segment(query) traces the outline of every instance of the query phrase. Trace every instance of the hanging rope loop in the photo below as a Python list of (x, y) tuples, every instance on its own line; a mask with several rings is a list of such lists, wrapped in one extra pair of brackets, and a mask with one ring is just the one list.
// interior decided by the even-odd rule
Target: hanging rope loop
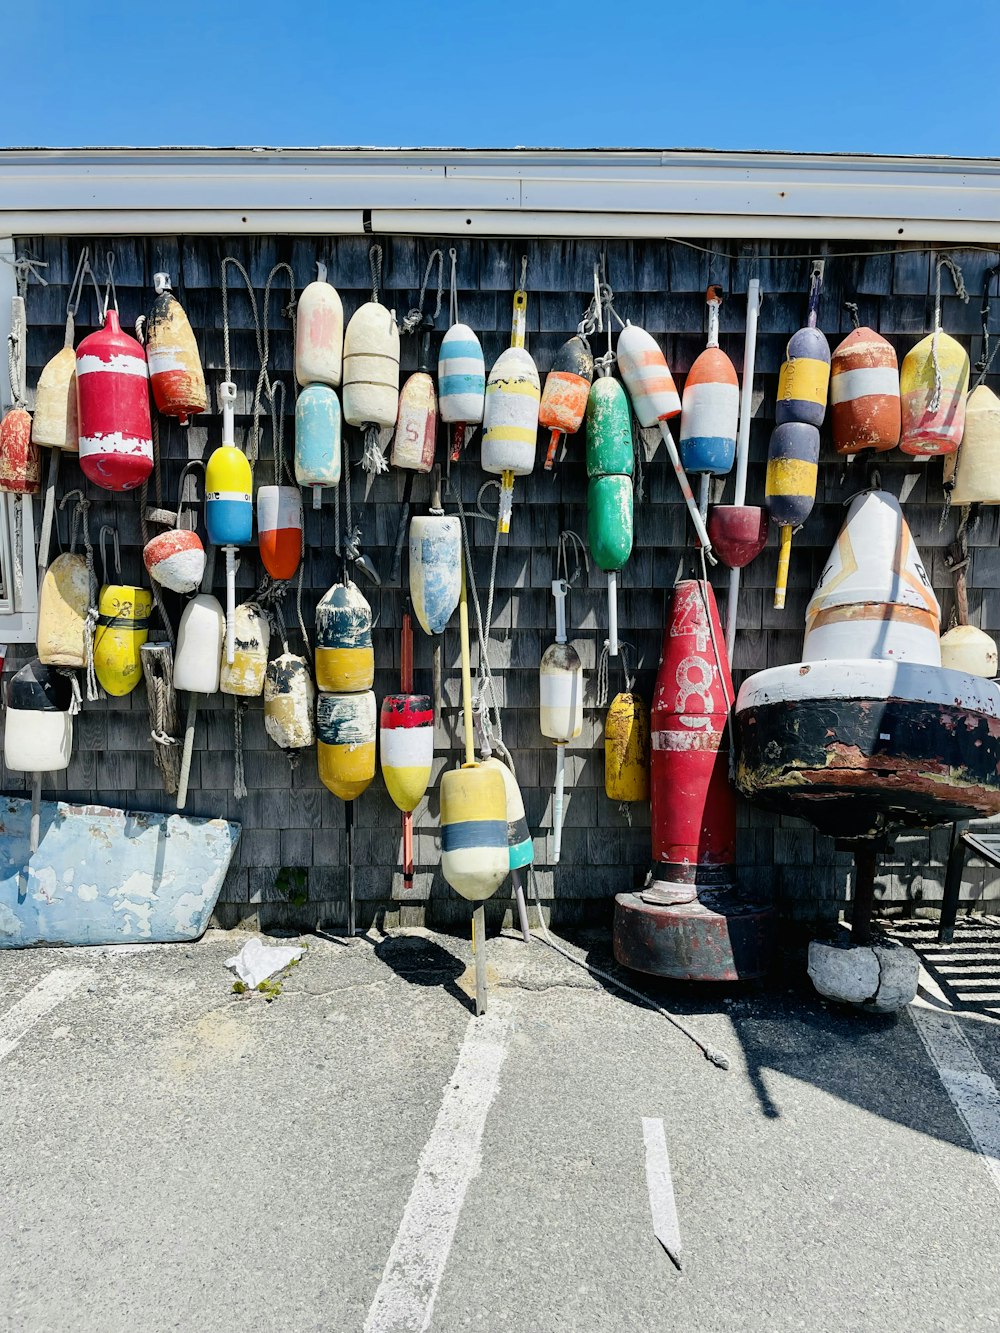
[[(443, 251), (435, 248), (428, 259), (421, 288), (417, 307), (412, 308), (400, 323), (400, 334), (408, 334), (419, 328), (425, 321), (436, 322), (442, 306), (444, 276)], [(438, 267), (438, 279), (435, 310), (432, 317), (425, 312), (426, 295), (432, 271), (436, 262)], [(452, 281), (454, 285), (454, 258), (452, 268)], [(453, 257), (455, 252), (451, 251)]]
[(948, 268), (958, 298), (968, 304), (970, 297), (965, 287), (961, 270), (948, 254), (939, 254), (936, 263), (936, 287), (934, 313), (934, 328), (932, 338), (932, 359), (934, 374), (934, 389), (927, 408), (930, 413), (936, 413), (940, 406), (943, 384), (938, 355), (938, 339), (943, 330), (941, 323), (941, 271), (944, 266)]
[(369, 259), (372, 282), (372, 302), (378, 304), (382, 281), (383, 250), (381, 244), (375, 243), (369, 248)]
[(989, 325), (991, 309), (990, 304), (990, 289), (994, 281), (1000, 273), (1000, 260), (996, 265), (987, 270), (984, 279), (981, 314), (982, 340), (981, 355), (975, 366), (977, 377), (974, 388), (982, 384), (990, 370), (993, 361), (1000, 347), (1000, 340), (994, 349), (990, 352), (990, 334)]

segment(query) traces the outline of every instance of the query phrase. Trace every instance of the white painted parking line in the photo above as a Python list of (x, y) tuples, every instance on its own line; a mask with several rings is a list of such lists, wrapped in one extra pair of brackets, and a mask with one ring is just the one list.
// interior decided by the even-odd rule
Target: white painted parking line
[(910, 1006), (909, 1013), (945, 1088), (957, 1112), (964, 1123), (977, 1150), (983, 1157), (995, 1186), (1000, 1192), (1000, 1091), (979, 1060), (956, 1017), (929, 1009)]
[(642, 1121), (643, 1135), (646, 1152), (646, 1175), (654, 1233), (666, 1252), (677, 1268), (681, 1269), (681, 1243), (678, 1218), (670, 1165), (663, 1119), (643, 1117)]
[(487, 1015), (470, 1021), (452, 1078), (446, 1087), (435, 1125), (420, 1157), (418, 1172), (379, 1286), (364, 1325), (364, 1333), (424, 1333), (428, 1328), (468, 1186), (480, 1167), (482, 1137), (489, 1109), (497, 1093), (500, 1069), (507, 1052), (509, 1021), (506, 1005), (491, 999)]
[(57, 968), (42, 979), (6, 1012), (0, 1016), (0, 1063), (10, 1054), (33, 1026), (77, 990), (93, 974), (91, 968)]

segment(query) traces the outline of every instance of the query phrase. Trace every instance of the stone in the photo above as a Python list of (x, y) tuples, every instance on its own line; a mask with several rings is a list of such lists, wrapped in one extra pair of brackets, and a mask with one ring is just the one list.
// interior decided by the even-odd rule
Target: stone
[(886, 939), (869, 946), (814, 940), (809, 944), (808, 973), (817, 991), (828, 999), (864, 1007), (880, 1013), (895, 1013), (907, 1006), (916, 997), (919, 972), (919, 959), (911, 948)]

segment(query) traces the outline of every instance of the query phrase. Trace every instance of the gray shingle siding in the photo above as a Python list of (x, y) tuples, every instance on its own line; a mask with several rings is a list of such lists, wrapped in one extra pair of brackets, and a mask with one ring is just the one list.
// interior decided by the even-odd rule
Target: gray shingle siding
[[(586, 479), (579, 437), (558, 472), (518, 480), (511, 534), (501, 541), (491, 656), (539, 863), (538, 890), (559, 921), (606, 915), (608, 896), (641, 880), (649, 861), (649, 808), (634, 806), (630, 823), (604, 795), (601, 714), (592, 708), (606, 612), (601, 572), (569, 597), (570, 632), (588, 670), (586, 726), (568, 751), (566, 823), (561, 866), (548, 866), (554, 753), (537, 726), (537, 664), (555, 630), (550, 593), (556, 537), (565, 526), (586, 534)], [(748, 496), (760, 503), (778, 372), (788, 337), (804, 320), (809, 263), (804, 243), (704, 242), (727, 258), (666, 241), (484, 241), (461, 238), (439, 242), (457, 248), (460, 314), (481, 336), (488, 365), (509, 342), (510, 303), (523, 252), (529, 256), (528, 345), (543, 374), (589, 300), (593, 262), (603, 250), (618, 312), (658, 337), (680, 382), (704, 344), (704, 289), (711, 280), (723, 286), (722, 345), (741, 370), (747, 280), (759, 275), (763, 289)], [(293, 770), (265, 736), (260, 701), (252, 702), (244, 726), (248, 797), (240, 803), (232, 794), (233, 700), (218, 695), (203, 701), (187, 812), (236, 818), (245, 834), (219, 903), (220, 922), (256, 917), (262, 925), (339, 924), (345, 913), (347, 836), (344, 806), (320, 785), (312, 754)], [(349, 315), (369, 296), (369, 238), (186, 238), (65, 240), (21, 237), (16, 247), (46, 262), (49, 285), (28, 290), (28, 384), (62, 344), (68, 290), (82, 243), (98, 258), (112, 249), (122, 322), (127, 328), (150, 304), (154, 271), (167, 270), (194, 326), (209, 382), (211, 411), (186, 430), (160, 419), (164, 497), (171, 505), (183, 463), (206, 455), (221, 439), (216, 390), (224, 375), (219, 278), (221, 257), (233, 254), (248, 267), (259, 297), (272, 264), (289, 261), (301, 289), (322, 259)], [(465, 922), (469, 909), (443, 882), (438, 867), (438, 795), (433, 786), (415, 814), (415, 887), (402, 899), (397, 814), (379, 777), (355, 806), (353, 840), (359, 922), (373, 918)], [(806, 601), (842, 520), (844, 465), (833, 454), (826, 427), (815, 511), (794, 544), (787, 608), (775, 613), (770, 598), (776, 563), (775, 542), (744, 572), (734, 676), (798, 659)], [(819, 322), (833, 346), (852, 328), (845, 299), (903, 355), (931, 326), (934, 299), (931, 258), (916, 248), (864, 258), (839, 252), (884, 246), (829, 246)], [(620, 615), (623, 636), (638, 652), (638, 690), (651, 699), (670, 585), (686, 552), (685, 514), (662, 449), (646, 470), (644, 500), (636, 504), (636, 551), (621, 578)], [(153, 810), (171, 809), (150, 755), (145, 695), (141, 687), (130, 696), (85, 706), (69, 771), (47, 778), (46, 794)], [(773, 890), (785, 914), (802, 920), (833, 915), (846, 894), (851, 859), (803, 824), (740, 806), (738, 856), (745, 883)], [(881, 460), (883, 484), (898, 495), (907, 472), (920, 473), (904, 507), (948, 620), (954, 600), (942, 555), (953, 525), (941, 529), (941, 464), (911, 465), (897, 452)], [(880, 877), (891, 898), (932, 901), (940, 895), (948, 834), (942, 830), (900, 838)], [(970, 610), (973, 623), (1000, 634), (998, 512), (990, 509), (971, 533)], [(367, 551), (385, 576), (404, 483), (392, 472), (366, 487), (356, 472), (353, 492)], [(108, 521), (121, 533), (123, 578), (142, 581), (138, 500), (87, 487), (74, 460), (65, 459), (60, 490), (82, 485), (93, 502), (92, 532)], [(384, 237), (384, 301), (401, 315), (415, 305), (433, 240)], [(376, 693), (398, 689), (401, 590), (363, 585), (375, 614)], [(965, 306), (945, 288), (943, 326), (979, 356), (979, 292), (996, 255), (972, 249), (954, 254), (973, 299)], [(318, 514), (306, 505), (305, 614), (311, 633), (315, 603), (335, 577), (332, 500)], [(255, 342), (246, 294), (233, 284), (230, 304), (240, 440), (258, 371)], [(457, 624), (443, 635), (446, 709), (438, 734), (435, 776), (457, 756), (459, 677)], [(288, 290), (275, 288), (268, 311), (272, 373), (285, 380), (292, 406), (292, 337), (283, 313)], [(471, 506), (483, 481), (477, 437), (458, 469), (463, 498)], [(308, 868), (307, 901), (290, 903), (277, 878), (287, 865)], [(488, 523), (473, 523), (476, 578), (486, 587), (492, 536)], [(416, 688), (430, 690), (431, 643), (416, 630)], [(244, 552), (238, 587), (245, 596), (258, 584), (258, 561)], [(97, 313), (91, 289), (77, 314), (78, 337), (94, 328)], [(973, 870), (975, 895), (1000, 898), (994, 876)], [(270, 482), (273, 455), (267, 430), (255, 479)], [(416, 368), (417, 339), (403, 337), (402, 374)], [(412, 494), (417, 511), (429, 500), (429, 480), (417, 477)], [(23, 791), (25, 775), (3, 772), (4, 791)], [(511, 908), (505, 887), (490, 910), (499, 915)], [(8, 655), (8, 671), (30, 654)], [(351, 432), (353, 457), (360, 455), (359, 434)], [(168, 600), (175, 626), (180, 602)]]

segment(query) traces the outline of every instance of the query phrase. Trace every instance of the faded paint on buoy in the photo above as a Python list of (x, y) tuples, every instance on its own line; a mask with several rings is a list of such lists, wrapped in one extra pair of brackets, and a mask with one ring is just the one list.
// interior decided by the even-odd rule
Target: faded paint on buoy
[[(900, 371), (902, 422), (901, 451), (920, 458), (955, 452), (961, 444), (965, 426), (966, 397), (970, 370), (969, 358), (963, 347), (952, 337), (940, 331), (926, 337), (907, 353)], [(935, 339), (940, 388), (938, 393), (934, 351)], [(932, 410), (936, 392), (938, 401)]]
[(491, 897), (511, 869), (508, 842), (506, 788), (501, 774), (492, 768), (476, 764), (465, 764), (462, 768), (445, 771), (440, 783), (441, 861), (442, 874), (451, 887), (467, 900), (478, 902)]
[(150, 475), (153, 466), (148, 371), (144, 350), (137, 340), (122, 331), (116, 310), (108, 310), (103, 328), (83, 338), (76, 352), (76, 363), (80, 467), (88, 479), (107, 490), (122, 491), (137, 488)]
[(787, 422), (775, 427), (770, 442), (765, 484), (765, 499), (772, 521), (781, 526), (797, 527), (805, 522), (812, 510), (815, 500), (820, 444), (819, 431), (814, 425), (797, 422)]
[(430, 375), (422, 370), (409, 376), (399, 396), (398, 409), (390, 460), (394, 466), (422, 473), (430, 472), (434, 463), (437, 434), (437, 401), (433, 381)]
[(220, 689), (221, 693), (241, 697), (259, 697), (263, 690), (268, 661), (270, 638), (270, 627), (267, 618), (256, 603), (251, 602), (236, 606), (234, 614), (235, 651), (232, 664), (227, 663), (225, 648), (222, 653), (220, 667)]
[(940, 638), (941, 667), (991, 679), (996, 677), (998, 669), (998, 649), (996, 641), (982, 630), (970, 625), (957, 625)]
[(179, 624), (174, 662), (173, 684), (176, 690), (202, 694), (212, 694), (218, 691), (220, 682), (220, 664), (225, 634), (225, 617), (221, 604), (211, 594), (199, 593), (186, 604)]
[(417, 619), (425, 633), (433, 635), (443, 631), (458, 604), (461, 586), (462, 542), (460, 521), (457, 517), (431, 514), (411, 517), (408, 540), (410, 597)]
[(839, 454), (850, 455), (868, 447), (882, 452), (892, 449), (899, 443), (901, 428), (901, 409), (898, 365), (895, 351), (891, 344), (870, 328), (862, 327), (854, 330), (838, 345), (832, 357), (830, 388), (831, 421), (834, 446)]
[(79, 452), (76, 373), (76, 357), (73, 347), (63, 348), (47, 362), (41, 373), (36, 389), (35, 404), (32, 422), (32, 440), (39, 446), (56, 448), (75, 453)]
[(282, 749), (302, 749), (312, 745), (315, 736), (313, 720), (315, 689), (309, 668), (304, 658), (286, 651), (267, 665), (264, 686), (264, 721), (267, 734)]
[(29, 413), (22, 407), (13, 407), (5, 413), (0, 423), (0, 491), (18, 494), (36, 494), (40, 488), (41, 465), (40, 450), (32, 438), (32, 422)]
[(481, 763), (480, 767), (497, 770), (500, 774), (505, 788), (508, 852), (510, 870), (518, 870), (534, 862), (533, 842), (527, 822), (521, 791), (514, 775), (506, 764), (498, 758), (492, 756)]
[(541, 660), (539, 672), (540, 708), (540, 728), (543, 735), (559, 743), (566, 743), (580, 735), (583, 727), (583, 667), (578, 652), (572, 644), (555, 642), (547, 648)]
[(617, 346), (618, 366), (629, 392), (635, 414), (641, 426), (647, 428), (679, 415), (681, 411), (681, 402), (664, 354), (650, 334), (637, 326), (627, 325), (620, 333)]
[(873, 658), (941, 666), (939, 605), (897, 499), (885, 491), (874, 491), (856, 496), (807, 608), (802, 662), (830, 659)]
[(341, 479), (342, 439), (340, 404), (334, 389), (324, 384), (310, 384), (301, 391), (296, 401), (294, 466), (296, 482), (301, 486), (336, 487)]
[(202, 541), (194, 530), (171, 529), (156, 536), (147, 543), (143, 551), (143, 560), (150, 577), (169, 590), (182, 594), (194, 592), (200, 585), (204, 575), (206, 556)]
[(295, 372), (297, 383), (303, 387), (310, 385), (325, 385), (337, 388), (342, 382), (344, 335), (342, 299), (336, 289), (323, 278), (308, 284), (299, 296), (296, 309)]
[[(961, 506), (976, 503), (992, 505), (1000, 503), (1000, 400), (989, 386), (980, 383), (969, 395), (966, 403), (964, 437), (958, 454), (951, 500), (953, 505)], [(945, 464), (945, 477), (948, 481), (948, 459)]]
[(391, 427), (396, 421), (399, 390), (399, 363), (400, 355), (399, 334), (392, 311), (375, 302), (368, 302), (360, 307), (351, 318), (345, 334), (343, 368), (343, 415), (348, 424), (359, 427), (368, 424)]
[(586, 413), (586, 456), (588, 478), (588, 540), (593, 557), (599, 568), (607, 572), (617, 571), (624, 567), (631, 554), (633, 541), (633, 491), (632, 478), (634, 455), (631, 423), (632, 413), (624, 387), (610, 376), (595, 379), (590, 391)]
[(39, 659), (44, 665), (68, 668), (84, 668), (86, 663), (85, 626), (90, 607), (91, 592), (90, 579), (85, 558), (77, 553), (63, 553), (52, 561), (44, 575), (39, 595), (37, 641)]
[(482, 451), (482, 465), (484, 470), (493, 474), (511, 473), (516, 476), (529, 475), (534, 468), (540, 398), (540, 381), (534, 361), (523, 347), (510, 347), (501, 353), (491, 370), (487, 380)]
[(552, 468), (560, 439), (578, 432), (586, 414), (594, 371), (594, 357), (588, 344), (582, 336), (574, 335), (555, 354), (551, 368), (546, 377), (539, 410), (539, 425), (552, 432), (545, 462), (546, 471)]
[(153, 598), (148, 590), (134, 585), (106, 585), (99, 590), (98, 619), (94, 634), (94, 664), (97, 680), (109, 695), (119, 697), (129, 694), (141, 681), (143, 673), (140, 648), (147, 641)]
[(13, 675), (7, 686), (4, 734), (4, 764), (8, 770), (21, 772), (48, 772), (66, 770), (71, 759), (73, 738), (73, 692), (71, 680), (59, 671), (36, 660), (28, 663)]
[(605, 791), (609, 799), (621, 802), (639, 802), (649, 799), (650, 733), (648, 713), (642, 697), (631, 691), (618, 693), (612, 701), (605, 720)]
[(370, 690), (374, 682), (374, 656), (371, 633), (373, 618), (370, 605), (355, 583), (334, 583), (317, 605), (315, 621), (316, 645), (316, 680), (320, 692), (339, 694)]
[(293, 578), (301, 560), (303, 516), (301, 493), (297, 487), (271, 485), (259, 487), (257, 494), (257, 518), (259, 551), (263, 566), (275, 581), (284, 581)]
[(392, 694), (383, 699), (380, 713), (379, 740), (383, 778), (391, 799), (402, 812), (412, 812), (424, 795), (430, 780), (434, 753), (433, 706), (430, 696), (411, 694)]
[(357, 799), (367, 788), (376, 774), (376, 751), (377, 707), (374, 691), (351, 694), (319, 693), (316, 707), (317, 759), (319, 776), (324, 785), (336, 796), (344, 801)]
[(170, 289), (169, 276), (161, 272), (153, 277), (157, 293), (146, 323), (146, 353), (152, 390), (157, 409), (165, 415), (176, 417), (183, 426), (191, 416), (207, 410), (207, 395), (204, 374), (196, 341), (189, 321), (180, 303)]
[(483, 420), (486, 384), (484, 355), (479, 339), (471, 328), (464, 324), (455, 324), (445, 333), (439, 353), (438, 368), (438, 385), (441, 421), (451, 424), (460, 423), (475, 425)]
[(824, 423), (831, 370), (831, 355), (828, 342), (821, 330), (807, 325), (793, 334), (787, 345), (785, 359), (780, 370), (775, 415), (776, 425), (791, 423), (807, 424), (817, 428)]

